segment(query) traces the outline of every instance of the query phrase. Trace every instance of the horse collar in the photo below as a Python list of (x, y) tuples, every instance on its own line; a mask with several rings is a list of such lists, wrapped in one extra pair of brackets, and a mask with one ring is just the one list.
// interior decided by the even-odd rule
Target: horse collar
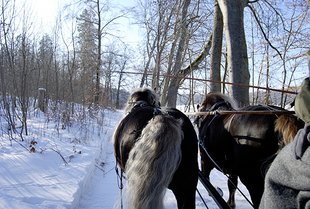
[(155, 116), (156, 115), (162, 114), (162, 113), (159, 107), (154, 107), (153, 115)]
[(212, 111), (216, 110), (220, 107), (226, 105), (230, 110), (232, 108), (230, 103), (226, 101), (220, 101), (216, 103), (210, 108), (210, 111)]
[(135, 108), (150, 106), (147, 102), (143, 101), (137, 101), (133, 107), (132, 109), (137, 109)]
[(132, 109), (134, 109), (144, 107), (153, 107), (154, 111), (153, 112), (154, 117), (156, 115), (158, 115), (162, 113), (160, 109), (160, 107), (158, 107), (155, 105), (151, 105), (145, 101), (137, 101), (133, 107)]

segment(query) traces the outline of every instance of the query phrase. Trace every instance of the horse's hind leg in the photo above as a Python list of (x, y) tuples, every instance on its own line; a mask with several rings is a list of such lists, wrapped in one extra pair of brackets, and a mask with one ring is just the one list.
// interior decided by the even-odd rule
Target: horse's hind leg
[(177, 171), (175, 174), (173, 179), (169, 186), (169, 190), (170, 188), (174, 194), (177, 201), (178, 209), (195, 209), (196, 194), (196, 190), (198, 181), (198, 165), (193, 166), (195, 167), (192, 166), (186, 169), (182, 165)]
[(201, 156), (201, 169), (204, 176), (206, 178), (209, 180), (210, 175), (211, 171), (214, 167), (213, 163), (204, 152), (205, 151), (202, 151)]
[(195, 209), (195, 206), (196, 190), (191, 189), (193, 188), (188, 189), (179, 187), (180, 188), (173, 188), (172, 190), (174, 194), (177, 201), (178, 209)]
[(228, 183), (229, 195), (229, 199), (227, 201), (228, 205), (233, 209), (234, 209), (236, 205), (235, 204), (235, 195), (238, 182), (238, 176), (234, 175), (229, 175)]
[(247, 176), (244, 178), (243, 178), (240, 176), (239, 176), (241, 181), (246, 187), (248, 190), (251, 197), (252, 202), (255, 209), (258, 208), (260, 203), (264, 188), (264, 180), (261, 175), (259, 170), (257, 173)]

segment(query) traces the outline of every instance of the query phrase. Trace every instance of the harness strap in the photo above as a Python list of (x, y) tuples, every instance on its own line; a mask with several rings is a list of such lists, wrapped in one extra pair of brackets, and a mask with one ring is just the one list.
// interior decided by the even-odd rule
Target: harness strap
[(262, 143), (260, 138), (257, 138), (249, 136), (241, 136), (235, 135), (237, 136), (233, 136), (233, 137), (237, 143), (237, 144), (244, 145), (248, 145), (254, 147), (259, 147), (263, 144)]
[(202, 201), (204, 205), (207, 209), (209, 209), (209, 206), (208, 208), (207, 204), (204, 199), (202, 195), (198, 189), (197, 187), (196, 190)]
[(137, 101), (133, 107), (132, 109), (139, 108), (139, 107), (143, 107), (150, 106), (146, 101)]
[(224, 100), (219, 102), (218, 102), (213, 105), (210, 109), (210, 111), (212, 111), (216, 110), (220, 107), (224, 105), (225, 105), (229, 108), (227, 109), (231, 109), (232, 108), (230, 103)]
[(123, 171), (121, 170), (120, 174), (117, 166), (117, 164), (116, 162), (115, 170), (118, 177), (117, 179), (117, 183), (120, 190), (121, 202), (121, 209), (123, 209), (123, 192), (122, 192), (124, 187), (123, 182)]
[(145, 101), (137, 101), (133, 107), (132, 110), (137, 108), (144, 107), (148, 107), (146, 106), (153, 107), (154, 109), (153, 113), (154, 117), (156, 115), (158, 115), (162, 113), (161, 111), (161, 108), (155, 105), (151, 105)]

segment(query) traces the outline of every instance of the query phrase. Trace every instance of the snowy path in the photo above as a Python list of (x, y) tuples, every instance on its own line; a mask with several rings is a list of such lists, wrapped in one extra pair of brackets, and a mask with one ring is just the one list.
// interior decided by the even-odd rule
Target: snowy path
[[(81, 198), (80, 203), (78, 209), (111, 209), (114, 207), (114, 203), (116, 202), (119, 195), (119, 190), (117, 186), (117, 181), (114, 166), (115, 168), (115, 163), (114, 156), (112, 150), (112, 145), (109, 145), (107, 153), (106, 159), (98, 159), (94, 173), (92, 178), (89, 184)], [(104, 166), (100, 166), (100, 162), (104, 162)]]

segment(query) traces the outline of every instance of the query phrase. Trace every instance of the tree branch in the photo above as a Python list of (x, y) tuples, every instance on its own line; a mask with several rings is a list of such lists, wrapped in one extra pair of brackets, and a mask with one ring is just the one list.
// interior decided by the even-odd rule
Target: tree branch
[(208, 40), (200, 54), (198, 55), (196, 59), (193, 60), (186, 68), (181, 70), (179, 73), (180, 74), (184, 76), (188, 74), (192, 71), (196, 70), (201, 62), (202, 62), (209, 53), (211, 47), (213, 34), (211, 34)]
[(271, 44), (273, 43), (271, 43), (263, 29), (262, 25), (261, 25), (259, 20), (256, 14), (255, 10), (252, 6), (248, 5), (248, 6), (252, 12), (255, 19), (263, 35), (265, 40), (268, 42), (269, 46), (275, 50), (280, 57), (282, 61), (283, 60), (282, 56), (278, 49)]
[(282, 16), (276, 9), (277, 8), (272, 7), (274, 6), (270, 4), (267, 0), (262, 0), (276, 13), (277, 17), (278, 15), (282, 23), (284, 30), (288, 31), (287, 30), (285, 27), (285, 22)]
[(62, 159), (64, 161), (65, 165), (68, 165), (68, 163), (60, 152), (60, 151), (57, 150), (53, 148), (50, 149), (52, 150), (58, 154)]

